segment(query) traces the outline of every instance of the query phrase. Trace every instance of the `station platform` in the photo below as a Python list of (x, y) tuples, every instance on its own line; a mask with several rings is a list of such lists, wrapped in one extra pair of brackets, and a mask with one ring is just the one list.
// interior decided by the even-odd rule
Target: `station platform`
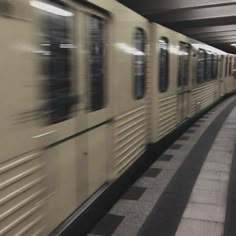
[(128, 190), (91, 231), (87, 236), (108, 236), (112, 235), (117, 236), (192, 236), (232, 236), (236, 235), (236, 225), (234, 221), (236, 218), (236, 149), (236, 96), (232, 96), (216, 106), (202, 117), (195, 123), (158, 158), (150, 167)]

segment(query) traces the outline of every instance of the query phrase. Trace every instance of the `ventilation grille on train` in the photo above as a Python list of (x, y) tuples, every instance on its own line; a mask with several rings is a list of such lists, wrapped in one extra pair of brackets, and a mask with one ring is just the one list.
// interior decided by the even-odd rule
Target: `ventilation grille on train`
[(205, 108), (214, 102), (218, 97), (218, 90), (219, 88), (218, 83), (219, 82), (215, 81), (214, 82), (202, 87), (194, 89), (192, 92), (192, 107), (191, 105), (192, 110), (192, 114), (193, 114), (197, 113), (200, 109), (204, 109)]
[(43, 228), (45, 223), (43, 223), (44, 218), (43, 209), (43, 204), (39, 202), (43, 199), (46, 190), (44, 184), (45, 177), (42, 171), (44, 165), (42, 162), (39, 154), (32, 154), (10, 160), (1, 164), (0, 165), (0, 177), (1, 181), (0, 186), (0, 234), (1, 236), (5, 235), (10, 236), (42, 235)]
[(145, 150), (147, 139), (147, 119), (146, 106), (143, 106), (128, 112), (118, 117), (117, 117), (115, 126), (114, 135), (114, 151), (115, 155), (114, 160), (114, 164), (115, 174), (118, 175), (127, 169)]
[(168, 97), (162, 98), (159, 101), (159, 107), (158, 111), (159, 119), (157, 122), (157, 128), (159, 131), (159, 138), (161, 138), (170, 132), (174, 129), (175, 129), (177, 120), (176, 116), (177, 112), (177, 96), (175, 95), (173, 95)]

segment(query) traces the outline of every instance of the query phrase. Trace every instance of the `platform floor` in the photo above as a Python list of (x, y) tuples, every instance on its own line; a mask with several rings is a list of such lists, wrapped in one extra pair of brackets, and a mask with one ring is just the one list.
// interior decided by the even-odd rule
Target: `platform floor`
[(236, 211), (236, 154), (234, 149), (236, 137), (236, 95), (218, 105), (206, 114), (182, 135), (133, 185), (90, 232), (89, 236), (101, 235), (102, 236), (133, 236), (137, 235), (144, 236), (236, 236)]

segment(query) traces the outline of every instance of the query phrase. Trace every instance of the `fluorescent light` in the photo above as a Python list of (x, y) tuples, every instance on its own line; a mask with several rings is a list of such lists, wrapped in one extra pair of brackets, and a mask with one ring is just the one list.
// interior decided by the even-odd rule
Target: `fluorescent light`
[(73, 13), (70, 12), (60, 8), (47, 3), (42, 2), (37, 0), (31, 0), (30, 3), (30, 5), (41, 10), (46, 11), (50, 13), (62, 16), (68, 17), (73, 16)]
[(231, 46), (236, 47), (236, 43), (232, 43)]

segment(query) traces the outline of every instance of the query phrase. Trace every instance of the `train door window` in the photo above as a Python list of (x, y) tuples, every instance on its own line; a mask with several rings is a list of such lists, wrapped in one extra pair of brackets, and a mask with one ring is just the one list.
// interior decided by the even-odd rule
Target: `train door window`
[(183, 85), (188, 85), (189, 75), (189, 65), (190, 59), (189, 61), (190, 49), (190, 45), (186, 43), (180, 42), (179, 49), (179, 60), (178, 65), (179, 63), (178, 78), (178, 85), (179, 87)]
[(217, 79), (218, 67), (218, 55), (216, 54), (212, 54), (212, 79)]
[(212, 54), (209, 52), (207, 52), (206, 57), (206, 68), (205, 77), (207, 81), (208, 81), (212, 79)]
[(42, 22), (42, 31), (40, 57), (42, 64), (43, 77), (42, 81), (44, 89), (46, 103), (43, 110), (45, 114), (48, 124), (55, 124), (66, 120), (70, 118), (72, 105), (73, 105), (72, 82), (72, 49), (73, 41), (71, 37), (71, 17), (74, 15), (68, 10), (64, 4), (60, 3), (53, 3), (50, 1), (48, 5), (58, 10), (61, 14), (52, 13), (42, 9), (40, 11)]
[(146, 68), (145, 49), (145, 33), (143, 29), (139, 28), (137, 28), (135, 34), (134, 45), (135, 43), (134, 58), (134, 93), (135, 99), (140, 99), (144, 97), (145, 91), (145, 84), (146, 80), (145, 76), (146, 72)]
[(105, 72), (104, 64), (105, 62), (105, 25), (105, 20), (97, 16), (91, 15), (89, 16), (88, 29), (88, 37), (89, 63), (89, 69), (88, 74), (89, 78), (90, 110), (92, 111), (96, 111), (104, 108), (105, 100), (104, 82)]
[(205, 78), (205, 68), (206, 54), (205, 50), (201, 49), (198, 50), (197, 66), (197, 83), (201, 83), (204, 82)]
[(159, 40), (160, 53), (159, 68), (159, 86), (160, 92), (166, 92), (168, 88), (169, 80), (169, 43), (167, 38), (163, 37)]

